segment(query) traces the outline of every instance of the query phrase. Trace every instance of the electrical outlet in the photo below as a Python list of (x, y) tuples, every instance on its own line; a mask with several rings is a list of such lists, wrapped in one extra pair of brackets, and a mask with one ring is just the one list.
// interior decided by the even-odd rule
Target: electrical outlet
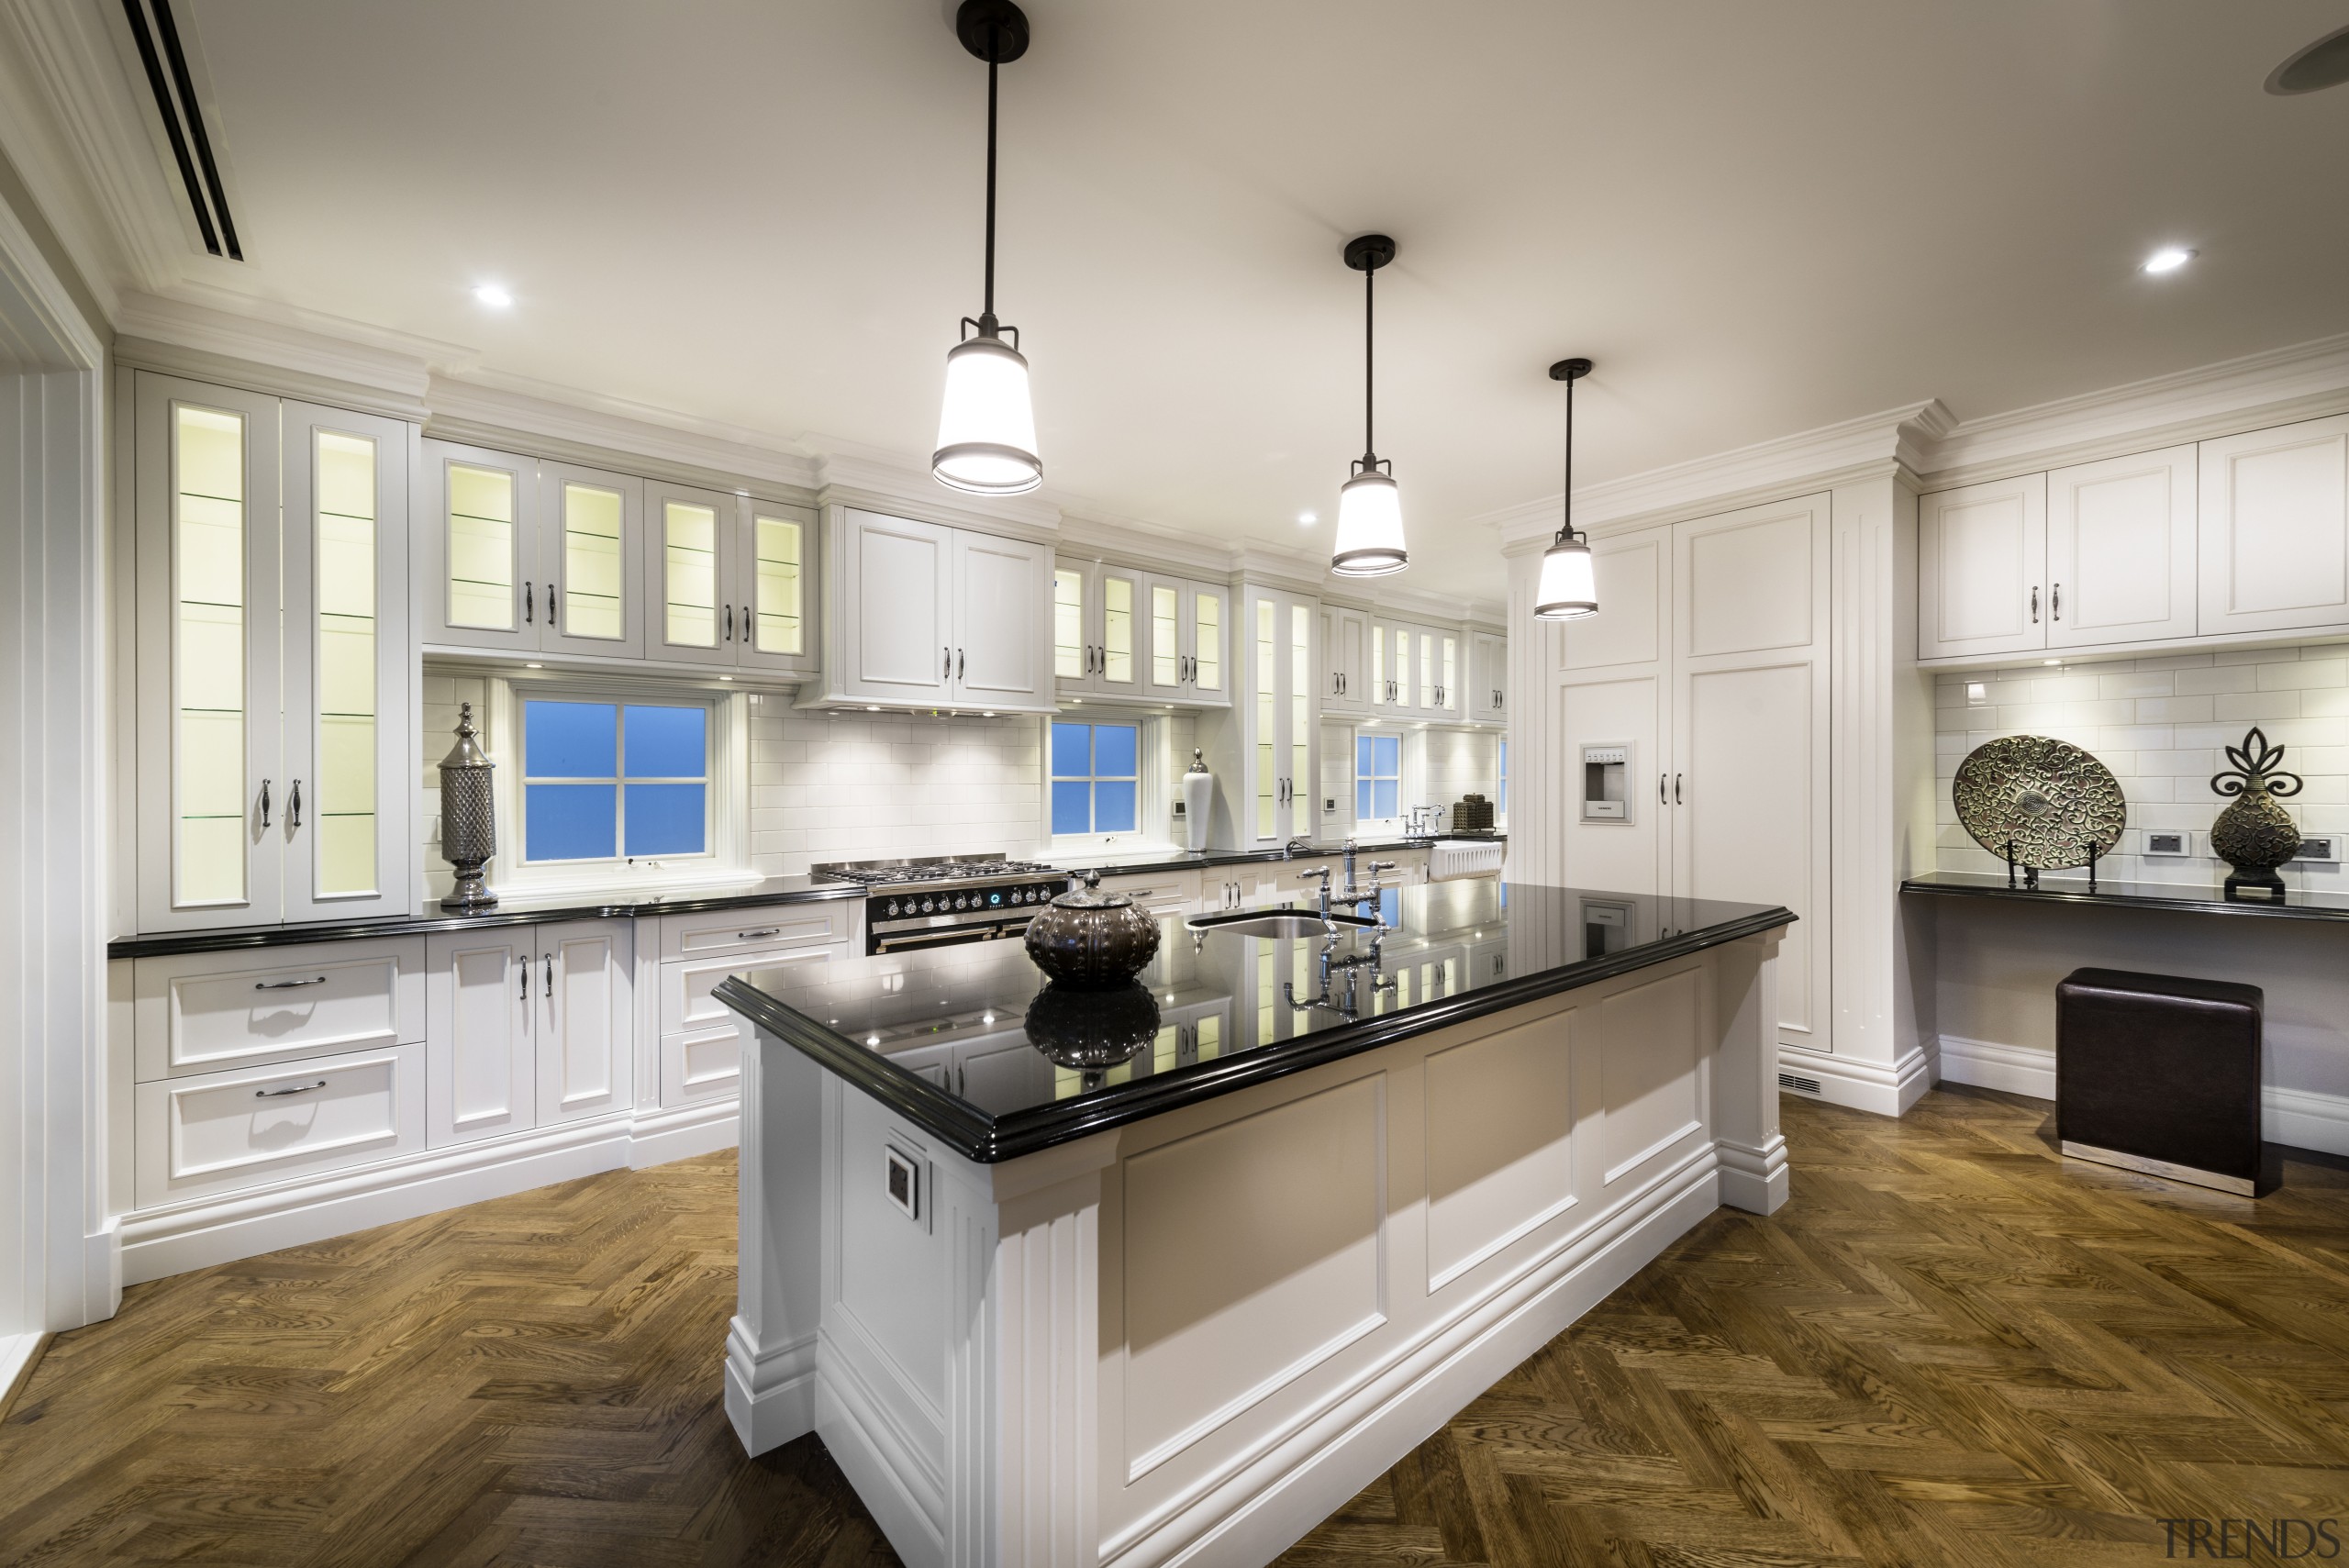
[(2304, 837), (2293, 859), (2295, 863), (2303, 862), (2325, 864), (2337, 864), (2341, 859), (2339, 835), (2325, 834)]
[(2185, 858), (2192, 853), (2191, 833), (2184, 830), (2145, 830), (2143, 835), (2143, 853), (2149, 857)]

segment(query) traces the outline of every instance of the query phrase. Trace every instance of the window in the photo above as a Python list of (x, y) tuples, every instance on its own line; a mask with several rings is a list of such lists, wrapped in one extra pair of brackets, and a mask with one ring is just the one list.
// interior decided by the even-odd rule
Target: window
[(709, 800), (712, 713), (707, 703), (637, 703), (525, 697), (521, 702), (522, 860), (529, 864), (608, 862), (707, 856), (712, 853)]
[(1399, 816), (1401, 737), (1395, 735), (1360, 735), (1357, 740), (1355, 776), (1356, 801), (1355, 817), (1361, 821), (1391, 819)]
[(1132, 833), (1138, 826), (1140, 729), (1133, 723), (1088, 723), (1054, 720), (1050, 727), (1051, 831), (1055, 836)]
[(1506, 820), (1508, 806), (1508, 742), (1505, 738), (1498, 741), (1498, 774), (1496, 806), (1497, 820)]

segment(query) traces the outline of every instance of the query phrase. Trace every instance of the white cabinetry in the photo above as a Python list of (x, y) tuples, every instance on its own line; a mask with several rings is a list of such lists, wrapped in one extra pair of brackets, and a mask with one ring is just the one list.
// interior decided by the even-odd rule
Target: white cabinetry
[(546, 530), (540, 551), (546, 600), (538, 644), (542, 651), (605, 658), (641, 658), (645, 651), (646, 595), (640, 563), (644, 557), (644, 488), (640, 480), (572, 464), (541, 462), (540, 513)]
[(1053, 664), (1057, 691), (1063, 696), (1139, 697), (1145, 688), (1144, 630), (1145, 577), (1140, 571), (1098, 562), (1056, 562), (1053, 579)]
[(822, 700), (924, 707), (958, 706), (1000, 711), (1052, 711), (1050, 551), (1041, 545), (845, 507), (835, 507), (829, 528)]
[(645, 640), (648, 658), (683, 664), (802, 672), (814, 664), (804, 604), (804, 566), (814, 516), (803, 508), (678, 485), (652, 484), (646, 486), (646, 548), (643, 570), (651, 608)]
[(2349, 626), (2349, 416), (2338, 416), (2201, 442), (2199, 450), (2199, 633), (2206, 636)]
[(2183, 446), (2054, 471), (2047, 475), (2046, 550), (2047, 605), (2046, 646), (2052, 649), (2192, 637), (2196, 631), (2196, 450)]
[(632, 941), (628, 921), (615, 919), (498, 927), (433, 935), (427, 940), (429, 1142), (436, 1147), (625, 1109), (630, 1105), (633, 1073)]
[(763, 969), (833, 962), (850, 956), (857, 906), (848, 900), (831, 901), (663, 916), (660, 923), (659, 1004), (661, 1102), (667, 1108), (736, 1094), (740, 1084), (740, 1042), (736, 1016), (714, 997), (715, 987), (728, 975)]
[(1210, 841), (1221, 848), (1277, 849), (1293, 837), (1310, 835), (1316, 824), (1319, 718), (1314, 660), (1321, 639), (1320, 606), (1312, 598), (1256, 584), (1244, 584), (1237, 590), (1239, 697), (1229, 714), (1202, 718), (1198, 734), (1217, 783)]
[(1920, 502), (1920, 658), (1998, 654), (2038, 649), (2045, 646), (2046, 475), (2034, 474), (1925, 495)]
[(148, 931), (409, 912), (415, 743), (409, 670), (406, 528), (410, 428), (396, 421), (139, 373), (134, 395), (138, 625), (138, 922)]
[(1369, 678), (1370, 617), (1367, 612), (1341, 606), (1327, 606), (1323, 609), (1325, 667), (1321, 686), (1321, 700), (1324, 713), (1352, 715), (1365, 712), (1371, 703)]
[(1221, 585), (1152, 574), (1145, 579), (1143, 695), (1152, 701), (1197, 706), (1224, 706), (1230, 704), (1229, 590)]
[(1468, 651), (1469, 683), (1465, 695), (1466, 716), (1475, 722), (1496, 724), (1507, 722), (1507, 639), (1499, 634), (1471, 628), (1465, 634)]
[[(1811, 1049), (1829, 1049), (1828, 839), (1827, 496), (1820, 495), (1594, 542), (1600, 613), (1564, 628), (1553, 777), (1563, 782), (1561, 879), (1570, 886), (1783, 905), (1800, 917), (1780, 949), (1780, 1040)], [(1582, 746), (1627, 746), (1632, 784), (1622, 817), (1588, 820), (1579, 814)]]

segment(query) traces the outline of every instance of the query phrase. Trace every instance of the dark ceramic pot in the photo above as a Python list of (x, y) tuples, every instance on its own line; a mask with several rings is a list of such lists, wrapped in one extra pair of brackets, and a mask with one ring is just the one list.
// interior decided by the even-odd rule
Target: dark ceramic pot
[(2213, 823), (2210, 838), (2212, 851), (2229, 863), (2233, 873), (2225, 881), (2224, 895), (2231, 898), (2246, 890), (2272, 899), (2286, 890), (2277, 870), (2296, 856), (2302, 838), (2298, 825), (2276, 800), (2299, 793), (2302, 783), (2299, 776), (2280, 770), (2285, 748), (2269, 744), (2261, 730), (2253, 728), (2240, 748), (2226, 748), (2226, 756), (2234, 766), (2212, 778), (2214, 792), (2236, 797)]
[(1130, 983), (1153, 958), (1160, 943), (1159, 923), (1121, 894), (1099, 892), (1097, 873), (1091, 873), (1084, 888), (1061, 895), (1031, 919), (1025, 930), (1024, 945), (1032, 961), (1058, 985), (1078, 990), (1119, 987)]
[(1160, 1015), (1156, 999), (1143, 984), (1130, 981), (1113, 988), (1073, 989), (1049, 983), (1030, 1000), (1024, 1025), (1030, 1040), (1047, 1059), (1062, 1068), (1097, 1071), (1123, 1064), (1150, 1045), (1158, 1034)]

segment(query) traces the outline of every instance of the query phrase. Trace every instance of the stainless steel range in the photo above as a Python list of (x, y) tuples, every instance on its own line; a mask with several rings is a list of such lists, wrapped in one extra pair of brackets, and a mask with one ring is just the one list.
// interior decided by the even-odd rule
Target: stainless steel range
[(811, 874), (863, 883), (868, 889), (865, 924), (867, 954), (1019, 937), (1036, 911), (1069, 887), (1070, 873), (1040, 863), (1010, 861), (1001, 855), (821, 863), (810, 867)]

